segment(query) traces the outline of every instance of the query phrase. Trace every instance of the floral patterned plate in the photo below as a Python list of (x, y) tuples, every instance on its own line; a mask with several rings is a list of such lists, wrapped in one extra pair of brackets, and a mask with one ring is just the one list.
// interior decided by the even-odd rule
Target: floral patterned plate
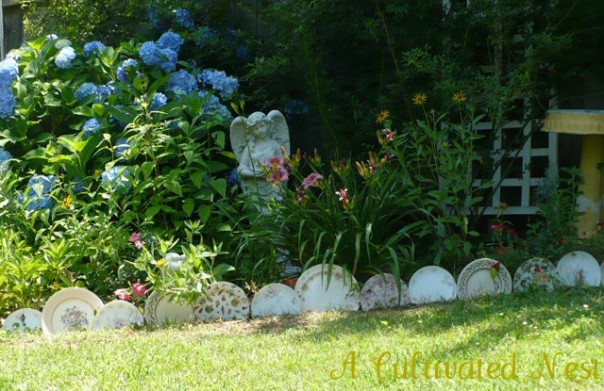
[(297, 314), (301, 312), (302, 304), (298, 295), (294, 289), (286, 285), (278, 283), (273, 283), (265, 286), (256, 293), (252, 301), (251, 310), (252, 317), (277, 316), (287, 314)]
[(189, 304), (169, 300), (156, 291), (153, 291), (146, 300), (144, 311), (144, 319), (147, 324), (164, 324), (173, 322), (178, 323), (189, 322), (193, 320), (193, 306)]
[(569, 286), (583, 285), (592, 286), (600, 286), (602, 277), (599, 263), (591, 254), (581, 251), (576, 251), (564, 255), (559, 261), (557, 265), (557, 270), (560, 280), (564, 286)]
[(532, 258), (520, 265), (514, 275), (513, 282), (513, 287), (514, 291), (524, 291), (533, 286), (542, 286), (549, 292), (553, 291), (556, 286), (560, 283), (556, 267), (550, 262), (541, 258)]
[(65, 288), (55, 293), (47, 302), (42, 311), (42, 329), (46, 335), (53, 335), (64, 331), (80, 329), (90, 329), (96, 312), (103, 306), (103, 302), (92, 292), (83, 288), (71, 287), (73, 288)]
[(8, 331), (16, 331), (20, 332), (37, 330), (41, 329), (41, 321), (42, 313), (37, 310), (29, 308), (23, 308), (13, 312), (4, 320), (3, 324), (3, 328)]
[(357, 290), (357, 283), (353, 276), (349, 274), (345, 274), (343, 269), (339, 266), (335, 265), (331, 267), (331, 275), (329, 265), (316, 265), (305, 271), (296, 282), (295, 289), (301, 299), (303, 311), (326, 311), (337, 310), (358, 311), (360, 306), (360, 296)]
[(195, 319), (204, 322), (219, 320), (240, 320), (249, 318), (250, 309), (249, 300), (243, 290), (233, 283), (221, 281), (210, 284), (207, 289), (208, 296), (200, 298), (194, 310)]
[(484, 295), (489, 295), (503, 293), (511, 293), (512, 289), (512, 279), (510, 273), (500, 262), (487, 258), (481, 258), (473, 261), (463, 268), (457, 280), (458, 296), (461, 299), (468, 299)]
[(373, 276), (365, 283), (360, 294), (360, 301), (362, 310), (367, 311), (373, 309), (381, 308), (381, 309), (407, 305), (411, 302), (407, 285), (400, 279), (400, 296), (399, 293), (399, 288), (396, 283), (394, 275), (386, 273)]
[(453, 277), (448, 271), (443, 268), (436, 266), (425, 266), (415, 272), (411, 278), (409, 285), (409, 291), (412, 304), (424, 304), (433, 302), (454, 300), (457, 295), (457, 286)]
[(98, 311), (93, 320), (92, 327), (93, 330), (102, 329), (115, 329), (124, 327), (133, 324), (138, 324), (140, 325), (144, 323), (144, 318), (141, 312), (135, 305), (123, 300), (115, 300), (105, 304), (99, 311)]

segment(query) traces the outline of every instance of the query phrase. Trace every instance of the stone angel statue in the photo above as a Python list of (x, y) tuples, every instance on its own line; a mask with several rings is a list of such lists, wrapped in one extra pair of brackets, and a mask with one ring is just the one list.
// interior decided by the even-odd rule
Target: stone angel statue
[(278, 188), (267, 182), (263, 168), (267, 165), (268, 159), (272, 157), (283, 157), (282, 148), (289, 154), (290, 150), (290, 144), (289, 131), (286, 120), (282, 113), (276, 110), (272, 110), (266, 115), (261, 112), (255, 112), (247, 118), (240, 116), (233, 120), (230, 127), (231, 146), (237, 158), (238, 164), (237, 171), (242, 188), (245, 192), (253, 194), (265, 201), (278, 197)]

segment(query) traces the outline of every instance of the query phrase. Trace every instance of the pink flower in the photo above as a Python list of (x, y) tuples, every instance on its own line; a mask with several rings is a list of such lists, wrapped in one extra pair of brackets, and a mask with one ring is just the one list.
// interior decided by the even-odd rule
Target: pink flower
[(133, 284), (132, 289), (135, 296), (144, 296), (147, 292), (148, 289), (145, 284), (138, 282)]
[(133, 233), (129, 239), (129, 241), (132, 243), (136, 243), (134, 242), (140, 241), (141, 235), (143, 235), (139, 232), (135, 232), (137, 233)]
[(114, 292), (115, 295), (118, 299), (130, 302), (131, 300), (131, 296), (127, 289), (119, 289)]
[(267, 163), (269, 167), (277, 170), (283, 167), (284, 163), (284, 161), (283, 157), (277, 156), (272, 156), (274, 157), (270, 157), (267, 161)]
[(306, 190), (310, 187), (318, 187), (318, 182), (323, 179), (322, 175), (318, 173), (310, 173), (302, 182), (302, 184), (304, 188), (304, 190)]
[(144, 246), (145, 242), (141, 240), (141, 235), (143, 235), (139, 232), (135, 232), (137, 233), (133, 233), (129, 239), (130, 242), (135, 244), (134, 245), (138, 248), (137, 249), (141, 250)]
[(339, 201), (341, 201), (346, 208), (350, 203), (348, 192), (348, 189), (344, 188), (346, 189), (341, 189), (338, 191), (334, 193), (339, 196)]
[(295, 198), (297, 202), (304, 202), (306, 197), (305, 191), (303, 188), (299, 188), (296, 193), (296, 194)]
[(385, 133), (387, 141), (392, 142), (394, 140), (396, 133), (396, 132), (389, 129), (385, 129), (386, 132)]
[(268, 179), (269, 182), (276, 186), (288, 180), (288, 175), (286, 171), (282, 170), (278, 170), (278, 171), (271, 172)]

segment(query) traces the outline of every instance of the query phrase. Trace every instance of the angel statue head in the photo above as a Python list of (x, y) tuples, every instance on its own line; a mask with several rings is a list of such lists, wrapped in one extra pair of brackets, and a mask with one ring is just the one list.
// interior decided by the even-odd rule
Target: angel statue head
[(230, 133), (231, 145), (239, 163), (237, 171), (245, 191), (246, 180), (264, 180), (263, 166), (267, 164), (268, 159), (275, 156), (283, 157), (282, 146), (288, 154), (290, 150), (289, 131), (284, 115), (277, 110), (273, 110), (266, 115), (261, 112), (255, 112), (246, 118), (241, 116), (234, 119), (231, 124)]

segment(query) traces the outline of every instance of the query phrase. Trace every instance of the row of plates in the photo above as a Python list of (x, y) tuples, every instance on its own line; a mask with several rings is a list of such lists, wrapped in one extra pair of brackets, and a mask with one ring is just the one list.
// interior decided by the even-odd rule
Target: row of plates
[(489, 294), (507, 293), (525, 290), (533, 286), (540, 286), (550, 291), (558, 285), (572, 286), (581, 284), (591, 286), (604, 285), (604, 268), (590, 254), (579, 251), (565, 255), (556, 266), (544, 259), (534, 258), (523, 263), (516, 272), (513, 279), (504, 265), (492, 259), (483, 258), (473, 261), (463, 269), (457, 280), (445, 269), (435, 266), (427, 266), (420, 269), (412, 276), (408, 286), (400, 279), (398, 284), (393, 274), (375, 275), (366, 282), (359, 292), (355, 278), (338, 266), (322, 265), (312, 266), (301, 275), (293, 289), (286, 285), (276, 283), (266, 285), (256, 293), (251, 303), (241, 288), (229, 282), (215, 282), (208, 287), (207, 294), (194, 304), (184, 304), (168, 300), (157, 292), (152, 292), (145, 302), (144, 316), (135, 305), (125, 301), (117, 300), (104, 304), (94, 293), (82, 288), (66, 288), (54, 294), (45, 305), (42, 312), (32, 309), (21, 309), (14, 312), (4, 321), (3, 328), (9, 330), (41, 329), (49, 335), (72, 329), (89, 329), (118, 328), (134, 324), (164, 324), (170, 322), (180, 322), (248, 319), (250, 312), (252, 317), (273, 316), (311, 311), (345, 310), (350, 311), (367, 310), (452, 300), (456, 298), (466, 299)]

